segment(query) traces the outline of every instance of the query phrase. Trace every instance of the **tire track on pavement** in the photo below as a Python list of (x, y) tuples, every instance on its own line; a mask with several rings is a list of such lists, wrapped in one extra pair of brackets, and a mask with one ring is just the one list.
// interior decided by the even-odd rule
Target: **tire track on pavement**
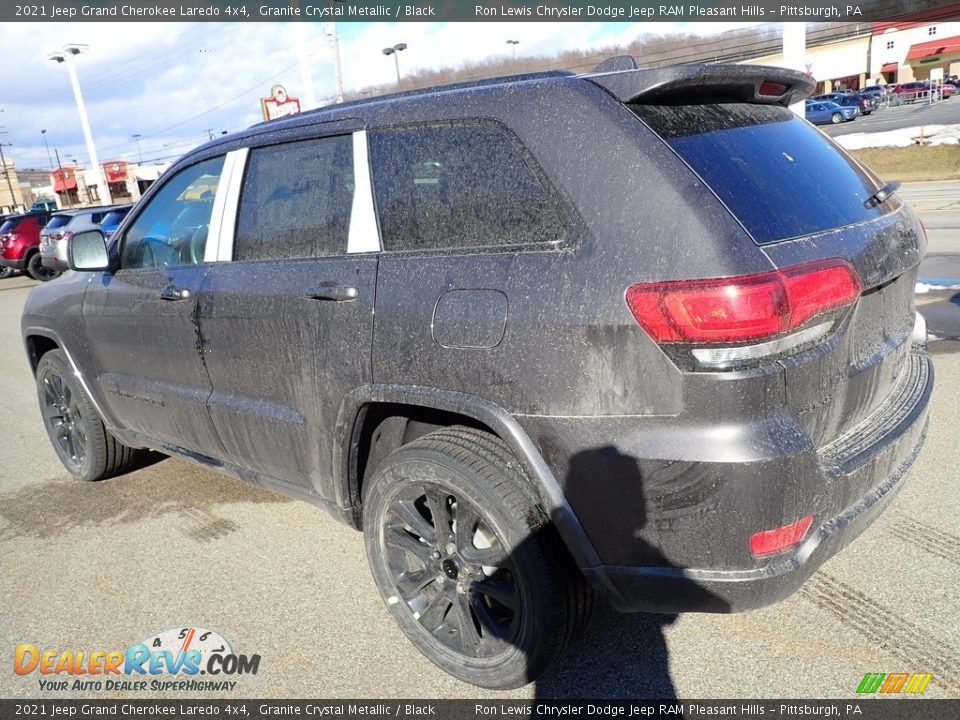
[(960, 566), (960, 537), (938, 529), (913, 518), (907, 517), (896, 522), (888, 528), (895, 537), (915, 545), (921, 549), (936, 557), (943, 559), (955, 565)]
[(957, 649), (948, 645), (931, 633), (905, 619), (901, 613), (893, 611), (843, 582), (821, 571), (815, 574), (800, 590), (800, 594), (819, 608), (832, 614), (845, 625), (866, 638), (876, 647), (882, 649), (904, 664), (903, 668), (878, 668), (881, 671), (933, 672), (932, 683), (954, 695), (960, 693), (960, 656)]

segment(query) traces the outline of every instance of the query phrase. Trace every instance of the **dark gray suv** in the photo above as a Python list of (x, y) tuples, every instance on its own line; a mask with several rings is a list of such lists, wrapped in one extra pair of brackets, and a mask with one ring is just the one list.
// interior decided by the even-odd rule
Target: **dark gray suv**
[(130, 213), (109, 245), (97, 231), (73, 237), (69, 277), (31, 291), (21, 325), (46, 427), (61, 460), (75, 476), (92, 481), (130, 470), (146, 448), (186, 458), (315, 503), (365, 533), (369, 564), (389, 610), (412, 642), (440, 668), (480, 686), (514, 687), (535, 679), (559, 656), (585, 623), (598, 590), (620, 611), (740, 611), (783, 599), (870, 523), (894, 496), (923, 444), (933, 375), (912, 293), (926, 238), (913, 212), (871, 173), (787, 107), (811, 93), (811, 78), (777, 68), (715, 65), (643, 70), (610, 62), (589, 75), (531, 75), (344, 104), (264, 124), (200, 147), (176, 163)]

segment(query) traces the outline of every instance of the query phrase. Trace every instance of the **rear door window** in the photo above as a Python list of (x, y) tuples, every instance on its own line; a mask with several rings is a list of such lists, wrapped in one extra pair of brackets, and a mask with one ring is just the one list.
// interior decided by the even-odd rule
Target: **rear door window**
[(516, 137), (500, 124), (490, 121), (469, 121), (385, 129), (370, 134), (370, 154), (374, 170), (375, 190), (384, 250), (460, 248), (551, 242), (561, 240), (566, 232), (555, 199)]
[(880, 183), (823, 134), (785, 108), (777, 106), (731, 103), (727, 104), (679, 106), (631, 105), (631, 109), (679, 155), (707, 184), (758, 243), (763, 244), (821, 232), (877, 218), (900, 206), (894, 197), (871, 209), (863, 203), (880, 188)]
[(240, 201), (233, 258), (237, 261), (282, 258), (301, 258), (346, 254), (354, 191), (352, 136), (344, 135), (288, 143), (251, 149)]
[(16, 229), (20, 222), (20, 219), (9, 219), (3, 223), (0, 227), (0, 234), (11, 232)]
[(70, 221), (72, 216), (66, 215), (54, 215), (46, 225), (47, 229), (54, 229), (68, 225)]

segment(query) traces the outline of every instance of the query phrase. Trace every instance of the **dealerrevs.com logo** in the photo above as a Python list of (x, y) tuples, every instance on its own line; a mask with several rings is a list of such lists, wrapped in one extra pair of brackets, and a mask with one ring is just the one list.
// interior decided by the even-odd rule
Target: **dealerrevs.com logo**
[(181, 626), (155, 633), (123, 650), (78, 650), (40, 649), (37, 645), (26, 643), (16, 645), (14, 657), (14, 672), (21, 676), (38, 675), (39, 689), (43, 691), (88, 691), (93, 690), (116, 691), (232, 691), (238, 683), (231, 677), (257, 674), (261, 658), (259, 654), (237, 654), (228, 640), (220, 632), (198, 626)]

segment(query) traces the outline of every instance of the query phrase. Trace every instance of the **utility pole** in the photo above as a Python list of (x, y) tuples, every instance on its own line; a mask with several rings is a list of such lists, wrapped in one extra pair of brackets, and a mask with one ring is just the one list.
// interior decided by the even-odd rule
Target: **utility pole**
[(138, 152), (138, 164), (142, 164), (142, 155), (140, 143), (141, 134), (133, 134), (131, 137), (136, 140)]
[[(58, 149), (55, 147), (54, 151), (57, 162), (57, 167), (60, 172), (61, 178), (63, 180), (63, 171), (61, 161), (59, 155)], [(72, 201), (69, 190), (68, 188), (66, 195), (68, 208), (72, 208)]]
[(334, 56), (335, 81), (336, 93), (336, 103), (342, 103), (344, 99), (342, 75), (342, 70), (339, 43), (336, 21), (329, 23)]
[[(782, 32), (782, 44), (783, 66), (802, 72), (805, 70), (804, 64), (806, 59), (806, 22), (801, 22), (781, 22)], [(798, 117), (804, 117), (805, 111), (805, 102), (801, 101), (793, 104), (789, 107)]]

